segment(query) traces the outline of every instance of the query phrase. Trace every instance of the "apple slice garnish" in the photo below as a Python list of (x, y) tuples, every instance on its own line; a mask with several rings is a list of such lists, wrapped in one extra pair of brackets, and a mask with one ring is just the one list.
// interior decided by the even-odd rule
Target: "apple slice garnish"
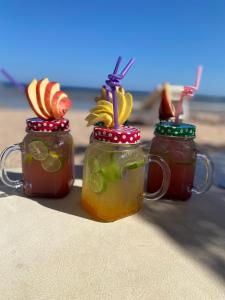
[(47, 119), (51, 118), (51, 116), (47, 109), (45, 102), (45, 91), (47, 86), (49, 82), (48, 78), (44, 78), (46, 79), (39, 80), (37, 83), (36, 91), (37, 95), (37, 101), (40, 109), (42, 113)]
[(162, 120), (167, 120), (175, 116), (175, 109), (171, 101), (171, 94), (170, 85), (167, 83), (165, 83), (163, 87), (163, 89), (161, 93), (161, 102), (159, 110), (159, 119)]
[(45, 115), (42, 112), (39, 106), (37, 99), (36, 89), (37, 87), (37, 80), (35, 79), (33, 79), (31, 83), (26, 87), (25, 92), (29, 103), (32, 109), (36, 115), (40, 118), (45, 120), (47, 119)]
[(63, 117), (70, 108), (72, 104), (71, 100), (68, 97), (65, 93), (61, 91), (57, 91), (54, 95), (52, 101), (52, 113), (55, 119), (59, 119), (63, 118)]
[(54, 118), (52, 111), (52, 107), (53, 97), (56, 93), (56, 92), (60, 91), (60, 84), (56, 82), (49, 82), (46, 87), (44, 96), (45, 104), (46, 108), (48, 112), (52, 119), (53, 118)]

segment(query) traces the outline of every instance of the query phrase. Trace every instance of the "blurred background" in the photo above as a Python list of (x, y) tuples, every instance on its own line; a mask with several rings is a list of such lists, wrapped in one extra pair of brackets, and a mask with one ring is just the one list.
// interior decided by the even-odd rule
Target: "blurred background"
[(69, 1), (5, 1), (1, 3), (0, 18), (1, 45), (0, 50), (0, 150), (13, 143), (21, 141), (24, 135), (25, 119), (33, 116), (21, 87), (12, 84), (12, 78), (23, 85), (29, 83), (33, 78), (40, 79), (46, 77), (51, 81), (58, 81), (73, 101), (73, 108), (68, 114), (77, 148), (77, 162), (82, 162), (83, 152), (88, 142), (91, 128), (87, 128), (84, 119), (91, 107), (95, 105), (94, 99), (98, 94), (108, 75), (113, 69), (116, 59), (120, 54), (123, 58), (123, 66), (132, 57), (136, 58), (136, 62), (122, 83), (125, 88), (133, 93), (135, 104), (135, 120), (141, 128), (144, 140), (150, 141), (153, 135), (153, 123), (157, 121), (158, 115), (142, 110), (144, 103), (148, 103), (151, 92), (160, 84), (166, 81), (178, 85), (190, 85), (194, 83), (196, 68), (200, 63), (204, 68), (200, 89), (195, 97), (190, 100), (188, 121), (198, 125), (197, 138), (200, 148), (209, 153), (212, 157), (220, 161), (225, 149), (225, 7), (225, 1), (221, 0), (213, 1), (209, 0), (133, 1)]

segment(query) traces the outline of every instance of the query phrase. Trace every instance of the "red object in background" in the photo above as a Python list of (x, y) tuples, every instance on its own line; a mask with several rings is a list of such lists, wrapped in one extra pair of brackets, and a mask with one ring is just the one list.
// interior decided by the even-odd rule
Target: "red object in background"
[(168, 120), (171, 118), (175, 116), (175, 109), (172, 103), (171, 98), (170, 85), (166, 83), (163, 86), (163, 88), (161, 94), (161, 102), (159, 110), (159, 119), (162, 120)]

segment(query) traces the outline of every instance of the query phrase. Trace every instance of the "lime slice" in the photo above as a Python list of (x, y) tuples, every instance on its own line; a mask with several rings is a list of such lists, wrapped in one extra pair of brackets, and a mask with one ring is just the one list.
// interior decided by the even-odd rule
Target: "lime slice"
[(31, 163), (33, 159), (33, 157), (31, 153), (26, 153), (24, 156), (24, 163), (27, 164)]
[(41, 161), (45, 160), (48, 156), (48, 148), (42, 141), (36, 140), (34, 141), (32, 141), (28, 146), (29, 151), (34, 159), (40, 161)]
[(46, 171), (49, 172), (54, 173), (60, 170), (62, 166), (62, 161), (61, 163), (60, 157), (57, 153), (51, 152), (50, 152), (48, 156), (45, 160), (41, 161), (42, 168)]
[(130, 169), (135, 169), (141, 167), (143, 167), (145, 165), (145, 161), (143, 160), (139, 160), (141, 161), (128, 162), (125, 166), (125, 168)]
[(101, 193), (105, 190), (106, 186), (106, 184), (105, 180), (103, 176), (100, 172), (96, 173), (91, 173), (89, 179), (89, 183), (91, 190), (95, 193)]
[(120, 165), (118, 163), (115, 159), (114, 155), (110, 152), (111, 153), (102, 153), (98, 158), (100, 165), (102, 174), (104, 175), (105, 179), (107, 179), (109, 181), (114, 181), (118, 180), (122, 178), (122, 174)]
[(120, 166), (116, 163), (115, 162), (111, 162), (111, 163), (101, 168), (101, 171), (105, 178), (109, 181), (114, 181), (118, 180), (122, 178), (122, 174)]
[(88, 157), (88, 167), (90, 171), (90, 172), (95, 173), (96, 173), (100, 171), (100, 165), (98, 161), (95, 157)]

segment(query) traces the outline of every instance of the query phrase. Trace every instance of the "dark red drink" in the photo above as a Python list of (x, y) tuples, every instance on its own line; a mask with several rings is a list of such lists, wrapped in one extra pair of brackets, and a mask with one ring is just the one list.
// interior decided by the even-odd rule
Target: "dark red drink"
[[(193, 139), (195, 136), (195, 128), (193, 125), (183, 124), (176, 126), (172, 123), (162, 122), (157, 124), (155, 133), (156, 135), (153, 140), (151, 146), (150, 153), (156, 155), (160, 155), (169, 165), (171, 173), (171, 178), (169, 188), (164, 198), (187, 201), (191, 197), (195, 173), (197, 151)], [(162, 183), (162, 174), (161, 169), (155, 163), (149, 165), (148, 184), (148, 191), (153, 192), (157, 190)]]
[[(24, 186), (24, 191), (27, 195), (34, 196), (40, 196), (58, 198), (68, 194), (73, 183), (74, 156), (73, 141), (68, 129), (68, 120), (52, 121), (44, 121), (37, 119), (32, 120), (28, 120), (28, 132), (21, 145), (22, 155), (22, 169)], [(33, 129), (40, 129), (46, 127), (45, 131), (37, 131)], [(47, 128), (51, 128), (55, 126), (56, 131), (51, 131)]]

